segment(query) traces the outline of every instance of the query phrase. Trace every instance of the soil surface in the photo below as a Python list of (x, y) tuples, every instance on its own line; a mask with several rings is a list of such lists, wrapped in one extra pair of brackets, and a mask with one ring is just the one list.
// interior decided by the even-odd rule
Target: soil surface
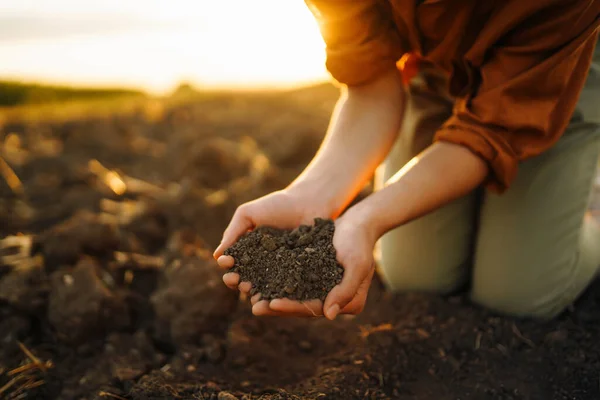
[(600, 284), (593, 285), (578, 302), (553, 321), (541, 322), (501, 317), (472, 305), (464, 294), (447, 297), (387, 293), (375, 278), (364, 313), (356, 317), (341, 317), (332, 322), (324, 319), (253, 318), (249, 305), (221, 283), (221, 273), (210, 256), (237, 205), (287, 185), (311, 159), (322, 138), (337, 90), (325, 86), (288, 93), (262, 94), (202, 94), (184, 101), (149, 101), (127, 113), (98, 116), (7, 118), (0, 125), (0, 153), (23, 185), (11, 187), (0, 177), (0, 399), (145, 399), (254, 399), (549, 400), (600, 400)]
[(336, 252), (332, 242), (335, 226), (332, 220), (316, 219), (313, 226), (303, 225), (288, 231), (266, 227), (261, 227), (244, 235), (230, 248), (224, 254), (234, 257), (235, 263), (230, 271), (240, 274), (240, 282), (252, 282), (251, 296), (259, 292), (264, 300), (286, 297), (295, 300), (325, 299), (330, 290), (342, 281), (343, 269), (336, 259)]

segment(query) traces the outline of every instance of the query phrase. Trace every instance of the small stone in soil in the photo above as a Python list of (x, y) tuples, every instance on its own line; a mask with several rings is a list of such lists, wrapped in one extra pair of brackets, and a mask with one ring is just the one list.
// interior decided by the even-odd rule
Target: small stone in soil
[(236, 261), (230, 271), (238, 273), (242, 282), (251, 282), (253, 286), (250, 294), (261, 293), (261, 299), (289, 298), (300, 301), (314, 299), (324, 300), (331, 289), (341, 282), (344, 269), (337, 261), (335, 249), (332, 243), (335, 226), (333, 221), (317, 218), (312, 226), (303, 225), (293, 231), (283, 230), (267, 227), (261, 227), (242, 236), (238, 242), (224, 252)]
[(218, 395), (218, 400), (238, 400), (238, 397), (237, 397), (230, 393), (225, 391), (221, 391)]
[(299, 342), (298, 345), (300, 349), (306, 352), (310, 351), (312, 349), (312, 345), (309, 341), (303, 340)]

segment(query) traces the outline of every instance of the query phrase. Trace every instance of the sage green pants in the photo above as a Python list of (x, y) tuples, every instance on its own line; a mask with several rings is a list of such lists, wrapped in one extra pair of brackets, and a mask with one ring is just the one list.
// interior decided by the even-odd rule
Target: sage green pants
[[(469, 195), (388, 233), (380, 240), (377, 251), (379, 272), (387, 286), (394, 291), (419, 291), (446, 294), (468, 287), (473, 301), (501, 313), (528, 317), (551, 318), (571, 304), (593, 279), (600, 264), (600, 230), (586, 213), (595, 178), (600, 145), (600, 52), (596, 51), (595, 60), (577, 109), (563, 137), (547, 152), (521, 163), (516, 180), (504, 194), (498, 195), (479, 189)], [(436, 130), (450, 115), (453, 102), (441, 92), (443, 80), (434, 74), (423, 73), (410, 84), (405, 120), (399, 138), (376, 176), (376, 187), (380, 187), (412, 158), (429, 145)]]

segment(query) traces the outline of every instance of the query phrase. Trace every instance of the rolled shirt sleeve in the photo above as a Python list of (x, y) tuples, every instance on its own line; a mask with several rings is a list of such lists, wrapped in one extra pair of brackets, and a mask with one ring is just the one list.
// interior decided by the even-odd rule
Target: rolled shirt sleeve
[(436, 132), (435, 140), (462, 144), (488, 162), (491, 171), (487, 187), (496, 192), (503, 192), (511, 183), (516, 175), (519, 161), (538, 155), (552, 146), (563, 134), (574, 111), (588, 72), (598, 34), (599, 16), (598, 7), (593, 2), (577, 1), (578, 7), (571, 6), (546, 10), (525, 21), (490, 49), (486, 58), (473, 79), (479, 82), (463, 97), (456, 102), (453, 116)]
[(385, 9), (383, 2), (376, 0), (305, 0), (318, 22), (326, 47), (327, 60), (326, 65), (328, 70), (334, 79), (343, 84), (353, 86), (367, 83), (388, 69), (394, 68), (396, 63), (404, 53), (404, 46), (395, 28), (391, 12)]

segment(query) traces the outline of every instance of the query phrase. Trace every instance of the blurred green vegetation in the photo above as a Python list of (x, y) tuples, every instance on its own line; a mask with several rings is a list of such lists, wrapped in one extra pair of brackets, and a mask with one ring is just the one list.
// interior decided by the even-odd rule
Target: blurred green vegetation
[[(198, 104), (208, 105), (221, 104), (214, 113), (231, 112), (228, 106), (224, 112), (221, 107), (231, 101), (240, 103), (234, 106), (242, 111), (242, 105), (247, 99), (261, 99), (266, 102), (272, 102), (275, 109), (283, 101), (291, 101), (295, 107), (306, 108), (313, 112), (324, 112), (328, 118), (333, 106), (331, 101), (338, 97), (339, 88), (327, 83), (291, 89), (267, 90), (203, 89), (186, 82), (181, 83), (169, 93), (162, 95), (151, 95), (138, 90), (122, 89), (98, 89), (54, 86), (39, 84), (26, 84), (0, 80), (0, 128), (5, 121), (30, 123), (45, 121), (64, 122), (81, 118), (107, 118), (117, 115), (128, 115), (139, 112), (149, 119), (159, 118), (162, 110)], [(12, 100), (11, 105), (7, 105), (8, 92), (5, 88), (13, 89), (17, 86), (55, 92), (48, 97), (52, 100)], [(267, 120), (280, 118), (270, 115)], [(56, 93), (67, 89), (59, 95)]]
[(53, 85), (33, 84), (14, 81), (4, 81), (0, 80), (0, 107), (7, 107), (34, 104), (43, 104), (79, 100), (93, 100), (113, 98), (128, 96), (137, 96), (141, 97), (147, 95), (142, 91), (132, 89), (112, 88), (84, 88)]

